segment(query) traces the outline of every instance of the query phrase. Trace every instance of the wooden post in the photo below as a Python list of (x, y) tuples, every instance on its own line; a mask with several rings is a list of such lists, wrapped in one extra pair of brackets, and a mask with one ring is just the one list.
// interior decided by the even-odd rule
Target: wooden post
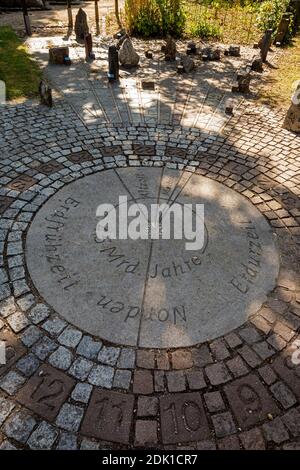
[(96, 29), (96, 35), (100, 35), (100, 24), (99, 15), (98, 0), (95, 0), (95, 13)]
[(27, 8), (26, 1), (27, 0), (22, 0), (22, 6), (24, 22), (25, 26), (26, 34), (29, 36), (33, 35), (32, 34), (31, 28), (30, 21)]
[(68, 18), (68, 29), (74, 28), (73, 27), (73, 22), (72, 11), (71, 0), (67, 0), (67, 4)]

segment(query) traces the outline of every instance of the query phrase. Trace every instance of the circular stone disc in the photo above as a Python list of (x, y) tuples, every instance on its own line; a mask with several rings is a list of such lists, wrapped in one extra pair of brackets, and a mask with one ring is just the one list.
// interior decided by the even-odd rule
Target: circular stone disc
[[(189, 346), (221, 336), (241, 325), (260, 308), (268, 293), (274, 288), (279, 268), (279, 259), (270, 228), (265, 219), (252, 204), (239, 194), (210, 179), (184, 171), (158, 168), (124, 168), (106, 171), (85, 177), (64, 187), (48, 200), (35, 216), (28, 233), (26, 251), (27, 265), (33, 282), (42, 297), (63, 317), (74, 325), (93, 335), (115, 343), (150, 348), (168, 348)], [(204, 204), (205, 235), (202, 250), (186, 251), (186, 240), (97, 240), (96, 227), (100, 219), (95, 216), (99, 204), (108, 203), (118, 207), (120, 194), (133, 202), (143, 203), (148, 209), (152, 203)]]

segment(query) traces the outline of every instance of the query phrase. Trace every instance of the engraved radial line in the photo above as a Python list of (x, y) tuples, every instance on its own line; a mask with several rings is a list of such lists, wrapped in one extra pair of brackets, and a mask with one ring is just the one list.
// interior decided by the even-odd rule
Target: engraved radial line
[[(169, 203), (175, 191), (178, 186), (178, 185), (183, 177), (185, 170), (183, 170), (182, 174), (178, 181), (177, 182), (175, 187), (168, 199), (168, 203)], [(173, 204), (174, 204), (178, 197), (181, 193), (185, 187), (186, 185), (189, 181), (191, 177), (194, 173), (191, 172), (190, 176), (189, 177), (185, 183), (172, 203)]]
[[(142, 323), (143, 317), (143, 309), (146, 295), (148, 278), (149, 276), (149, 271), (151, 262), (153, 246), (153, 240), (151, 237), (150, 247), (147, 266), (146, 274), (145, 278), (144, 287), (141, 306), (141, 310), (139, 326), (138, 333), (137, 342), (137, 346), (139, 346), (141, 330)], [(162, 179), (164, 171), (165, 168), (163, 167), (161, 172), (158, 192), (157, 199), (157, 204), (159, 204), (160, 195), (161, 191), (161, 187)]]
[(136, 203), (137, 201), (136, 199), (128, 188), (119, 174), (116, 170), (117, 169), (113, 169), (114, 172), (120, 181), (123, 186), (130, 196)]
[[(122, 179), (118, 172), (114, 169), (115, 174), (116, 174), (119, 179), (121, 183), (132, 199), (137, 205), (139, 205), (138, 201), (131, 192), (128, 188), (127, 186)], [(144, 217), (146, 221), (147, 224), (148, 222), (148, 217), (144, 214), (143, 214), (141, 210), (141, 212)]]
[[(195, 173), (191, 173), (189, 177), (173, 201), (170, 203), (172, 196), (173, 195), (175, 191), (178, 186), (178, 185), (183, 177), (185, 171), (183, 170), (182, 174), (178, 181), (177, 182), (175, 187), (172, 192), (167, 201), (167, 205), (168, 203), (170, 207), (175, 204), (176, 201), (179, 196), (187, 184), (190, 180), (191, 176)], [(165, 211), (163, 214), (164, 215)]]
[[(184, 170), (183, 169), (182, 174), (178, 179), (176, 183), (175, 187), (168, 198), (167, 203), (170, 207), (174, 204), (179, 195), (185, 187), (188, 182), (189, 182), (191, 177), (193, 174), (192, 172), (190, 176), (187, 180), (175, 198), (173, 202), (171, 202), (171, 199), (176, 190), (178, 186), (178, 185), (182, 179), (184, 174)], [(166, 212), (169, 209), (167, 209), (163, 212), (162, 216), (164, 216)]]

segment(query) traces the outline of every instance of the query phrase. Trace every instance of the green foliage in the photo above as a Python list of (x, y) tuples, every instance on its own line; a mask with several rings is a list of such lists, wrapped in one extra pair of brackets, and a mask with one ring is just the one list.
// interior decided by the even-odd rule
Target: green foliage
[(162, 35), (170, 34), (176, 37), (180, 37), (184, 29), (186, 19), (185, 14), (181, 5), (181, 0), (156, 0), (160, 10), (161, 15), (162, 27)]
[(222, 35), (222, 29), (218, 23), (211, 22), (210, 20), (204, 18), (202, 19), (194, 19), (189, 22), (188, 30), (188, 34), (193, 37), (200, 37), (204, 39), (214, 38), (215, 39), (221, 39)]
[(147, 37), (160, 36), (166, 36), (168, 33), (175, 37), (181, 37), (185, 24), (185, 17), (181, 0), (126, 0), (125, 5), (125, 13), (126, 25), (130, 33), (134, 35)]
[(267, 0), (262, 2), (259, 8), (257, 18), (257, 24), (258, 28), (262, 31), (266, 31), (268, 29), (272, 29), (275, 31), (284, 12), (286, 12), (288, 4), (289, 4), (289, 0)]

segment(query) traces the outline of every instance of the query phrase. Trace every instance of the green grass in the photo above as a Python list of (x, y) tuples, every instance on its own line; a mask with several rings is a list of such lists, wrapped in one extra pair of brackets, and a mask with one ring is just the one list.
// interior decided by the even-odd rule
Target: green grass
[(4, 81), (6, 85), (7, 96), (7, 100), (17, 100), (23, 98), (30, 98), (36, 96), (38, 93), (38, 88), (42, 73), (37, 64), (29, 54), (26, 47), (17, 36), (11, 27), (7, 26), (0, 27), (0, 80)]
[(252, 44), (257, 41), (261, 34), (258, 30), (255, 24), (257, 13), (255, 9), (248, 5), (243, 7), (236, 3), (226, 7), (222, 2), (219, 4), (211, 4), (186, 2), (186, 22), (185, 33), (187, 37), (200, 37), (206, 39), (210, 38), (212, 39), (221, 40), (225, 43)]
[(276, 67), (270, 72), (266, 78), (265, 84), (261, 90), (260, 101), (265, 104), (281, 108), (287, 108), (290, 104), (295, 82), (300, 80), (300, 35), (297, 35), (290, 46), (285, 48), (284, 53), (281, 57)]

